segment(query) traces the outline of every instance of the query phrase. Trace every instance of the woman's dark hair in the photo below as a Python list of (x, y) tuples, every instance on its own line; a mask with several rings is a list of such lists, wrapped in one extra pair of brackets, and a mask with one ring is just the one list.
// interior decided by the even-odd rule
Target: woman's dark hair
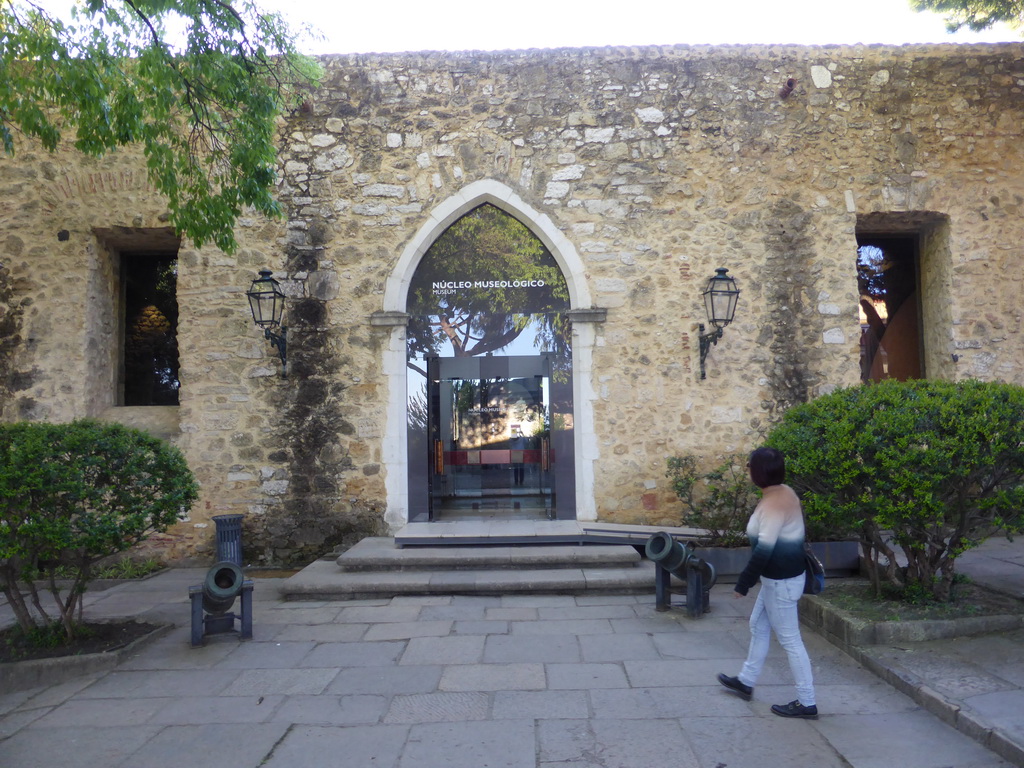
[(760, 488), (781, 484), (785, 482), (785, 459), (782, 453), (776, 449), (767, 447), (761, 447), (751, 452), (749, 460), (749, 468), (752, 481)]

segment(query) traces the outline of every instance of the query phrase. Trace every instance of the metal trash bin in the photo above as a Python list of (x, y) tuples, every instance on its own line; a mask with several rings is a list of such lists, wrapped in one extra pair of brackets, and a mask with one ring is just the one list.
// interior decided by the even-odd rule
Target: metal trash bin
[(216, 526), (216, 558), (218, 562), (229, 562), (241, 567), (243, 563), (242, 559), (241, 522), (244, 516), (240, 514), (212, 516)]

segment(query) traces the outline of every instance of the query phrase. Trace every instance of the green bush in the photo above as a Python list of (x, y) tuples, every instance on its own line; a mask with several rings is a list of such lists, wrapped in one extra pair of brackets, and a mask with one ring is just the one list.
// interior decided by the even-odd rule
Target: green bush
[(688, 455), (668, 458), (666, 475), (671, 479), (671, 486), (684, 505), (683, 524), (690, 527), (706, 529), (710, 535), (701, 543), (707, 546), (742, 546), (748, 543), (745, 531), (748, 519), (759, 499), (759, 492), (752, 483), (746, 468), (747, 454), (736, 454), (727, 457), (720, 465), (706, 472), (699, 472), (696, 457)]
[(808, 518), (826, 523), (831, 530), (858, 535), (876, 588), (884, 581), (900, 589), (929, 595), (938, 600), (949, 599), (956, 557), (995, 533), (1013, 534), (1024, 525), (1024, 388), (1000, 383), (890, 380), (841, 390), (788, 410), (765, 442), (787, 456), (787, 481), (801, 496)]
[(157, 572), (165, 568), (157, 558), (134, 559), (127, 557), (107, 565), (101, 563), (94, 573), (94, 578), (101, 579), (139, 579)]
[[(196, 482), (179, 450), (145, 433), (119, 425), (83, 420), (67, 424), (21, 423), (0, 425), (0, 585), (22, 629), (28, 632), (38, 627), (37, 615), (44, 625), (54, 622), (41, 601), (34, 579), (41, 576), (52, 593), (59, 619), (69, 638), (74, 636), (76, 622), (81, 622), (81, 599), (97, 562), (133, 546), (155, 532), (166, 530), (187, 512), (199, 494)], [(63, 595), (57, 583), (58, 573), (70, 577), (72, 584)]]

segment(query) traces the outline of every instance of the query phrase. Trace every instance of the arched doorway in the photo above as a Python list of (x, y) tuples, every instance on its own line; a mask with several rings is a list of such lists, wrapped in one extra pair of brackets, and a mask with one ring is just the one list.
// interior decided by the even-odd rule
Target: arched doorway
[[(594, 494), (594, 466), (599, 454), (599, 439), (594, 427), (593, 353), (598, 337), (598, 329), (604, 318), (604, 310), (595, 308), (583, 262), (573, 244), (548, 216), (529, 205), (511, 188), (492, 178), (470, 183), (436, 205), (404, 248), (386, 282), (381, 309), (369, 319), (371, 325), (380, 329), (390, 329), (389, 339), (382, 351), (382, 372), (389, 386), (382, 438), (382, 459), (385, 470), (386, 506), (385, 521), (391, 531), (398, 531), (407, 523), (426, 519), (414, 515), (416, 491), (410, 486), (409, 426), (415, 417), (408, 409), (407, 300), (411, 279), (428, 248), (453, 223), (470, 211), (485, 203), (496, 206), (522, 222), (538, 237), (553, 256), (567, 282), (572, 320), (572, 384), (574, 419), (573, 430), (575, 457), (575, 518), (589, 522), (597, 518)], [(559, 505), (558, 514), (572, 514), (566, 505)]]
[(456, 219), (426, 250), (409, 282), (406, 310), (409, 319), (406, 336), (408, 437), (409, 520), (576, 519), (576, 493), (571, 338), (569, 288), (557, 262), (543, 242), (511, 214), (485, 202)]

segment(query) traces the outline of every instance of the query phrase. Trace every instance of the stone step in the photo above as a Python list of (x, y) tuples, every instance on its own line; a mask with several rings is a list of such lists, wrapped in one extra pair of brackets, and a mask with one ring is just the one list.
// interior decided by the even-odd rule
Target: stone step
[(282, 597), (287, 600), (337, 600), (387, 598), (403, 595), (445, 595), (578, 594), (654, 593), (655, 564), (641, 559), (629, 566), (615, 565), (608, 566), (594, 565), (552, 568), (544, 567), (465, 568), (444, 570), (342, 571), (334, 560), (319, 560), (282, 582), (280, 589)]
[(695, 541), (706, 537), (709, 531), (693, 528), (613, 524), (560, 520), (550, 521), (503, 520), (491, 521), (457, 521), (408, 523), (394, 535), (395, 546), (403, 547), (510, 545), (585, 545), (622, 544), (643, 547), (654, 532), (664, 531), (680, 541)]
[(632, 567), (643, 559), (635, 547), (626, 545), (587, 545), (541, 544), (510, 546), (420, 546), (413, 548), (398, 548), (392, 538), (372, 537), (364, 539), (339, 556), (336, 561), (338, 568), (343, 572), (420, 570), (425, 571), (447, 571), (480, 569), (493, 570), (534, 568), (547, 569), (594, 567)]
[(285, 580), (281, 586), (281, 595), (287, 600), (337, 600), (393, 597), (400, 595), (438, 595), (573, 594), (654, 592), (655, 566), (640, 555), (635, 546), (596, 544), (587, 545), (534, 543), (515, 546), (422, 546), (407, 548), (397, 547), (393, 538), (366, 538), (339, 556), (319, 560)]

